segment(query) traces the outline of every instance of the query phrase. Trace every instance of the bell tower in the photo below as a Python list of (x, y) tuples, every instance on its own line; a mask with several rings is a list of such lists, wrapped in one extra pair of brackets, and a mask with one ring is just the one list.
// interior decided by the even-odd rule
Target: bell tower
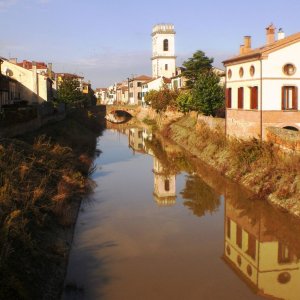
[(156, 78), (164, 76), (165, 77), (170, 78), (175, 75), (176, 71), (175, 41), (175, 35), (176, 33), (173, 24), (158, 24), (153, 27), (152, 34), (152, 77)]

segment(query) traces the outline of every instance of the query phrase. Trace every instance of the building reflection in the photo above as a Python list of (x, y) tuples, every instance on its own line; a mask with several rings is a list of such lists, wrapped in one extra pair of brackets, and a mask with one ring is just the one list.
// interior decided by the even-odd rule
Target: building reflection
[(167, 171), (163, 164), (157, 157), (153, 156), (153, 163), (154, 185), (154, 191), (153, 195), (156, 202), (159, 206), (171, 206), (175, 204), (176, 204), (176, 174), (173, 174)]
[(300, 272), (299, 249), (299, 242), (295, 240), (297, 233), (292, 231), (296, 228), (283, 228), (282, 224), (275, 214), (271, 215), (267, 212), (268, 208), (264, 210), (257, 208), (255, 215), (247, 214), (247, 209), (238, 207), (232, 197), (227, 197), (225, 207), (225, 219), (224, 260), (256, 293), (265, 297), (274, 299), (299, 299), (300, 291)]
[(148, 151), (146, 145), (146, 140), (151, 140), (152, 138), (152, 133), (145, 129), (137, 128), (131, 128), (127, 130), (126, 134), (128, 135), (129, 141), (129, 146), (134, 152), (143, 153), (148, 153)]

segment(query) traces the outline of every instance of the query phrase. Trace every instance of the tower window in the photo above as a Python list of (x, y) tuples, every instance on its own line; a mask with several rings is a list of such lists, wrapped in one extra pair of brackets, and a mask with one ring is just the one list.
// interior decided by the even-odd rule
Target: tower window
[(163, 49), (164, 51), (168, 51), (169, 50), (169, 46), (168, 39), (165, 39), (163, 42)]
[(168, 70), (168, 64), (165, 64), (165, 70)]
[(170, 182), (167, 178), (164, 183), (165, 185), (165, 191), (170, 191)]

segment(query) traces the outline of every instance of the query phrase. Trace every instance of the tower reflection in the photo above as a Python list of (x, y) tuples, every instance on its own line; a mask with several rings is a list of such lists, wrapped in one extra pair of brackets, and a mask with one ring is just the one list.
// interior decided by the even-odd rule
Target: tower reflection
[(172, 174), (171, 172), (168, 172), (162, 163), (157, 157), (153, 156), (153, 162), (154, 184), (154, 196), (156, 203), (160, 206), (171, 206), (175, 204), (176, 204), (176, 174)]

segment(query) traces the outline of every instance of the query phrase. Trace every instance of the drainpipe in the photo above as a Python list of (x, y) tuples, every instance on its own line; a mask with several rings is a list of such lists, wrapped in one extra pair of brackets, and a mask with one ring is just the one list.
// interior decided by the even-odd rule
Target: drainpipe
[(263, 135), (263, 125), (262, 123), (263, 119), (262, 102), (262, 97), (263, 93), (262, 92), (262, 74), (263, 76), (262, 67), (262, 59), (260, 59), (260, 139), (261, 143), (263, 139), (262, 133)]
[(227, 66), (225, 66), (225, 101), (224, 99), (225, 103), (225, 137), (227, 137), (227, 104), (226, 106), (227, 102), (226, 104), (227, 87)]

